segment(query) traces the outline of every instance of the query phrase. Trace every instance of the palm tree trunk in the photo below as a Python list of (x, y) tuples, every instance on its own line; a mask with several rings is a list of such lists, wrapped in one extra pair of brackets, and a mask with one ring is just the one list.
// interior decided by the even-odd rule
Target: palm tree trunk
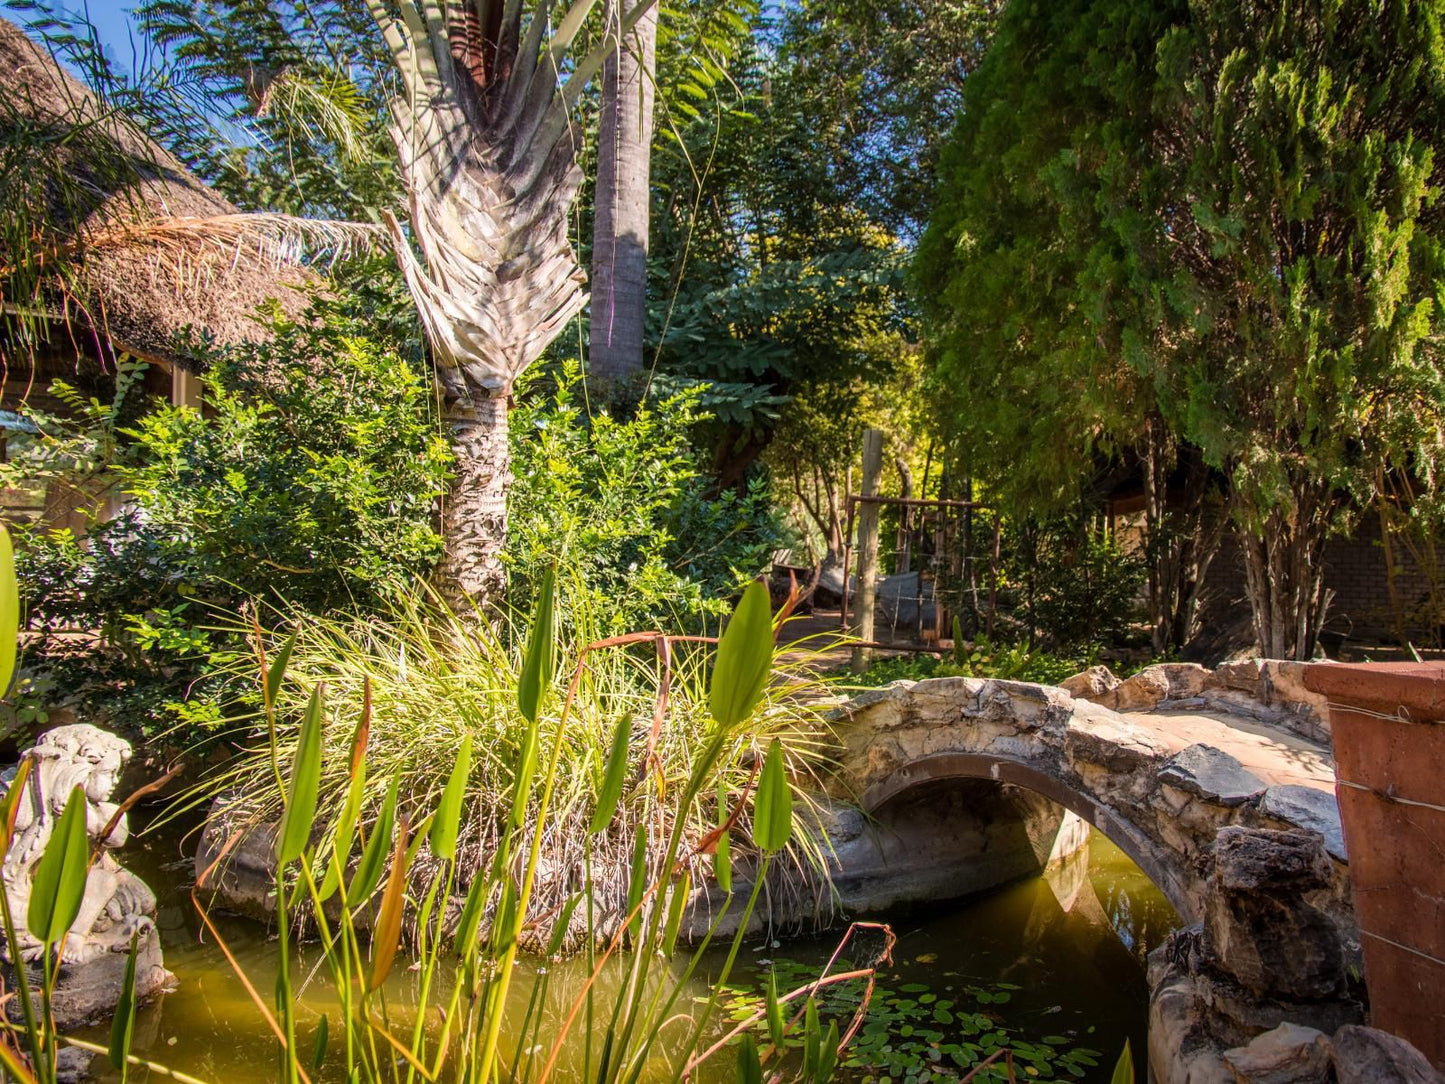
[[(623, 381), (642, 369), (645, 335), (647, 267), (650, 220), (650, 151), (652, 143), (657, 12), (654, 7), (644, 14), (603, 68), (592, 259), (589, 372), (605, 384)], [(607, 16), (609, 23), (617, 23), (624, 14), (618, 7), (636, 8), (639, 0), (610, 0)]]
[(510, 464), (507, 396), (477, 397), (469, 403), (457, 402), (446, 412), (456, 462), (453, 486), (443, 506), (444, 553), (437, 572), (438, 589), (449, 604), (462, 613), (471, 601), (500, 599), (506, 581), (500, 557), (506, 539), (506, 498), (510, 475)]

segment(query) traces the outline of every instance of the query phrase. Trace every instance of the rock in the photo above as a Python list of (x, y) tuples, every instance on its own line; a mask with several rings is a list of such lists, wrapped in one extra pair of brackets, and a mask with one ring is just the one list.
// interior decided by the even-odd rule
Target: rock
[(250, 827), (236, 823), (227, 807), (226, 798), (218, 798), (212, 805), (199, 841), (194, 865), (198, 897), (211, 905), (263, 921), (273, 920), (275, 915), (275, 842), (277, 825), (273, 823)]
[(1374, 1028), (1350, 1025), (1341, 1028), (1333, 1035), (1331, 1056), (1338, 1084), (1442, 1084), (1445, 1079), (1413, 1045), (1398, 1037)]
[(1233, 756), (1212, 746), (1200, 743), (1190, 746), (1173, 756), (1159, 768), (1158, 779), (1191, 794), (1228, 806), (1241, 805), (1262, 794), (1267, 788), (1265, 783), (1247, 769)]
[(1119, 687), (1121, 681), (1107, 666), (1095, 665), (1062, 681), (1059, 685), (1077, 699), (1099, 701)]
[(1238, 1084), (1325, 1084), (1329, 1081), (1330, 1063), (1330, 1047), (1328, 1038), (1319, 1030), (1290, 1023), (1285, 1023), (1261, 1034), (1244, 1046), (1225, 1051), (1224, 1060), (1234, 1074)]
[(1214, 847), (1211, 889), (1205, 900), (1203, 951), (1215, 966), (1259, 998), (1316, 1000), (1334, 997), (1344, 989), (1346, 956), (1334, 921), (1306, 900), (1308, 891), (1329, 885), (1331, 869), (1318, 834), (1232, 826), (1219, 830)]
[(88, 1051), (75, 1047), (66, 1046), (59, 1050), (56, 1057), (55, 1078), (57, 1084), (78, 1084), (91, 1079), (90, 1067), (95, 1055)]
[(1144, 669), (1122, 682), (1114, 692), (1109, 706), (1120, 712), (1143, 711), (1153, 710), (1159, 703), (1170, 696), (1170, 682), (1162, 667), (1155, 666)]
[[(89, 867), (80, 909), (65, 938), (52, 1004), (58, 1028), (74, 1028), (109, 1015), (120, 998), (132, 936), (139, 938), (136, 996), (145, 1002), (173, 984), (173, 977), (164, 968), (155, 924), (156, 898), (146, 883), (120, 866), (112, 852), (127, 842), (128, 826), (119, 806), (109, 800), (132, 750), (128, 742), (88, 724), (73, 724), (46, 731), (26, 754), (33, 766), (24, 784), (28, 795), (18, 803), (12, 842), (3, 859), (5, 893), (12, 916), (26, 915), (34, 871), (73, 792), (78, 787), (86, 799), (85, 822), (95, 855)], [(38, 977), (44, 947), (22, 927), (15, 943), (4, 945), (6, 962)], [(16, 780), (19, 765), (0, 774), (0, 787), (7, 791)]]
[(1270, 787), (1260, 799), (1259, 811), (1297, 828), (1319, 833), (1323, 838), (1326, 852), (1342, 861), (1348, 861), (1338, 805), (1334, 795), (1326, 791), (1294, 784), (1283, 784)]
[(1263, 701), (1264, 697), (1264, 676), (1262, 660), (1256, 657), (1221, 663), (1213, 672), (1210, 687), (1228, 689), (1245, 693), (1255, 700)]
[(1160, 664), (1147, 669), (1159, 671), (1167, 681), (1169, 689), (1168, 698), (1174, 700), (1185, 700), (1199, 696), (1206, 687), (1211, 675), (1210, 671), (1201, 665), (1190, 662)]

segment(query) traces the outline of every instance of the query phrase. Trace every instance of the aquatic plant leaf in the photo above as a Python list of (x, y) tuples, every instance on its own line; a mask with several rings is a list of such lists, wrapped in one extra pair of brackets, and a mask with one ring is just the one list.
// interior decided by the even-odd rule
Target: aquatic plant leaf
[(87, 799), (79, 786), (73, 788), (61, 817), (36, 868), (27, 909), (27, 926), (32, 935), (47, 946), (55, 944), (67, 933), (77, 917), (84, 897), (89, 861), (89, 842), (86, 826)]
[(530, 723), (524, 735), (513, 776), (513, 801), (511, 813), (511, 824), (514, 829), (521, 829), (525, 823), (526, 811), (529, 803), (532, 783), (537, 767), (538, 754), (539, 726)]
[(792, 835), (792, 792), (786, 774), (781, 743), (776, 737), (771, 743), (766, 755), (754, 801), (753, 836), (755, 844), (766, 853), (774, 853), (786, 847)]
[(268, 710), (275, 704), (287, 668), (295, 646), (300, 629), (299, 625), (286, 640), (269, 665), (265, 678), (265, 704)]
[(455, 855), (460, 824), (471, 767), (473, 738), (468, 733), (463, 740), (451, 773), (433, 818), (429, 838), (432, 853), (445, 860), (452, 860)]
[(279, 864), (284, 865), (300, 856), (308, 842), (314, 823), (319, 794), (322, 753), (322, 687), (319, 683), (312, 691), (299, 732), (297, 751), (292, 766), (291, 786), (278, 835), (277, 858)]
[(756, 581), (748, 586), (720, 638), (709, 690), (709, 712), (719, 726), (725, 729), (735, 726), (750, 716), (763, 692), (772, 662), (773, 644), (770, 598), (766, 586)]
[(669, 957), (673, 954), (691, 891), (691, 873), (684, 869), (681, 879), (673, 885), (669, 909), (665, 923), (662, 948), (664, 956)]
[(317, 896), (322, 903), (331, 897), (340, 885), (342, 876), (350, 855), (359, 819), (367, 775), (365, 752), (369, 736), (369, 696), (367, 706), (353, 736), (350, 779), (347, 795), (337, 822), (333, 838), (333, 853), (335, 860), (329, 864)]
[(819, 1080), (818, 1071), (820, 1062), (821, 1034), (820, 1020), (815, 999), (810, 996), (805, 1003), (804, 1022), (804, 1079), (809, 1080)]
[(372, 969), (367, 988), (367, 992), (373, 992), (381, 987), (390, 973), (400, 941), (402, 918), (405, 900), (405, 888), (408, 865), (407, 858), (408, 822), (403, 816), (398, 827), (388, 880), (384, 890), (372, 941)]
[(0, 802), (0, 855), (7, 854), (12, 840), (21, 797), (34, 764), (33, 757), (23, 756), (18, 764), (15, 775)]
[(465, 960), (470, 959), (474, 952), (487, 897), (490, 880), (478, 871), (474, 877), (468, 892), (458, 924), (454, 945), (458, 955)]
[(0, 697), (9, 696), (17, 667), (18, 637), (20, 606), (16, 576), (12, 541), (8, 530), (0, 523)]
[(517, 688), (517, 702), (520, 712), (530, 723), (535, 725), (543, 694), (553, 679), (555, 666), (555, 602), (554, 571), (548, 570), (544, 575), (538, 595), (537, 607), (530, 632)]
[(1135, 1073), (1130, 1042), (1126, 1039), (1125, 1045), (1111, 1075), (1111, 1084), (1134, 1084), (1135, 1078)]
[(624, 714), (619, 720), (614, 733), (597, 799), (597, 805), (588, 830), (593, 835), (605, 828), (611, 821), (620, 799), (625, 779), (632, 726), (631, 717)]
[(399, 776), (393, 776), (376, 822), (373, 826), (359, 863), (348, 888), (348, 901), (354, 904), (365, 901), (379, 884), (384, 870), (386, 857), (389, 853), (395, 821), (395, 814), (399, 785)]
[(108, 1056), (113, 1066), (119, 1069), (121, 1084), (127, 1080), (129, 1067), (128, 1058), (133, 1038), (136, 1006), (135, 990), (136, 962), (138, 954), (140, 933), (136, 932), (132, 936), (125, 972), (118, 1001), (115, 1008), (109, 1037)]
[(775, 1048), (780, 1052), (783, 1047), (785, 1028), (782, 1007), (778, 998), (776, 970), (770, 970), (765, 991), (765, 1014), (770, 1040)]
[(638, 822), (635, 835), (630, 877), (626, 908), (626, 914), (631, 916), (628, 925), (629, 935), (635, 945), (641, 927), (642, 917), (639, 906), (646, 890), (647, 870), (647, 822), (643, 820)]
[(580, 893), (571, 897), (556, 918), (546, 952), (547, 957), (554, 956), (563, 948), (563, 943), (570, 928), (572, 917), (582, 898)]
[(732, 889), (730, 853), (730, 833), (725, 831), (717, 839), (714, 852), (712, 865), (714, 877), (721, 889), (726, 893), (731, 893)]
[(830, 1021), (828, 1030), (824, 1037), (819, 1050), (817, 1067), (814, 1079), (819, 1084), (830, 1081), (838, 1063), (838, 1050), (840, 1040), (837, 1021)]
[(319, 1020), (314, 1040), (310, 1066), (310, 1072), (313, 1077), (318, 1074), (324, 1062), (329, 1040), (329, 1020), (327, 1014), (323, 1013)]
[(745, 1032), (739, 1044), (737, 1058), (737, 1084), (762, 1084), (763, 1078), (762, 1068), (756, 1043), (751, 1033)]

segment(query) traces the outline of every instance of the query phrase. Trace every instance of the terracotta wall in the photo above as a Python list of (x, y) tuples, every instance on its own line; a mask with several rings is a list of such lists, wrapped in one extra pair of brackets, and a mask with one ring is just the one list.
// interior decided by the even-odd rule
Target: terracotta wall
[(1328, 699), (1341, 818), (1350, 858), (1351, 889), (1361, 934), (1372, 1024), (1409, 1040), (1440, 1068), (1445, 1069), (1445, 665), (1395, 664), (1348, 665), (1320, 664), (1306, 669), (1305, 686)]

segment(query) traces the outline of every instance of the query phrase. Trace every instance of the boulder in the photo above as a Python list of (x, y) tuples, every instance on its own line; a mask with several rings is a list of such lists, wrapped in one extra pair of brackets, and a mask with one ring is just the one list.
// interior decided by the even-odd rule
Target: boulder
[(1334, 795), (1327, 791), (1295, 784), (1282, 784), (1269, 787), (1259, 802), (1260, 812), (1283, 822), (1290, 826), (1318, 833), (1323, 839), (1326, 851), (1341, 861), (1348, 861), (1338, 804)]
[(1310, 891), (1328, 886), (1332, 871), (1320, 837), (1313, 833), (1232, 826), (1219, 830), (1213, 849), (1213, 870), (1204, 908), (1204, 952), (1216, 967), (1257, 997), (1292, 1000), (1322, 1000), (1338, 996), (1344, 989), (1346, 973), (1344, 948), (1334, 921), (1306, 899)]
[(1337, 1084), (1445, 1084), (1445, 1079), (1413, 1045), (1398, 1037), (1375, 1028), (1349, 1025), (1339, 1029), (1333, 1036), (1331, 1054)]
[(1212, 673), (1206, 668), (1196, 663), (1181, 662), (1160, 664), (1146, 669), (1158, 671), (1168, 682), (1168, 698), (1172, 700), (1185, 700), (1197, 697), (1204, 691)]
[(1107, 666), (1097, 665), (1089, 668), (1064, 680), (1059, 685), (1075, 698), (1097, 702), (1101, 701), (1120, 686), (1120, 680)]
[(1157, 707), (1160, 701), (1170, 698), (1170, 682), (1162, 667), (1155, 666), (1144, 669), (1123, 681), (1113, 693), (1112, 701), (1106, 705), (1120, 712), (1149, 711)]
[(1330, 1078), (1330, 1043), (1326, 1035), (1316, 1029), (1290, 1023), (1284, 1023), (1257, 1036), (1246, 1045), (1225, 1051), (1222, 1058), (1234, 1074), (1237, 1084), (1326, 1084)]
[(1161, 766), (1158, 773), (1159, 780), (1193, 795), (1228, 806), (1241, 805), (1261, 795), (1267, 788), (1266, 784), (1242, 765), (1235, 757), (1213, 746), (1197, 743), (1177, 753)]

